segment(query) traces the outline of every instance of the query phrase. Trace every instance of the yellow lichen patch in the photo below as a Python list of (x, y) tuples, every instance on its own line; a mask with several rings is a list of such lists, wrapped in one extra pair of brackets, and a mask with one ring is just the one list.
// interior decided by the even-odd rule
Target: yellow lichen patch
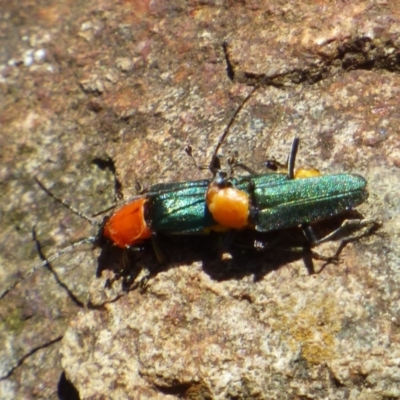
[(293, 295), (286, 299), (284, 304), (277, 304), (276, 312), (272, 320), (272, 326), (275, 331), (280, 330), (286, 338), (288, 344), (292, 351), (296, 353), (301, 349), (301, 356), (311, 364), (320, 364), (328, 361), (334, 357), (336, 346), (336, 335), (341, 329), (341, 321), (342, 317), (335, 298), (326, 296), (311, 298), (300, 305), (298, 301)]
[(302, 355), (310, 364), (320, 364), (327, 361), (332, 358), (335, 350), (335, 337), (341, 328), (341, 319), (338, 311), (336, 302), (333, 298), (323, 297), (324, 298), (315, 299), (306, 305), (291, 321), (289, 331), (291, 338), (291, 345), (297, 348), (301, 345)]
[(22, 309), (15, 307), (6, 314), (8, 316), (3, 321), (4, 326), (15, 334), (17, 334), (23, 329), (24, 325), (26, 322), (26, 316), (23, 315), (23, 313)]

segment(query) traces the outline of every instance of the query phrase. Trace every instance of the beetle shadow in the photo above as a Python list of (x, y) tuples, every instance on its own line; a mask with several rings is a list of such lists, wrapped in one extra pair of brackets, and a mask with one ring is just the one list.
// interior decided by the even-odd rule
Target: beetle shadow
[[(155, 240), (146, 242), (138, 249), (122, 249), (108, 243), (103, 244), (98, 260), (98, 267), (95, 275), (99, 278), (104, 270), (111, 270), (114, 274), (114, 278), (105, 284), (108, 286), (121, 279), (123, 287), (126, 291), (130, 289), (143, 270), (147, 270), (147, 275), (146, 279), (156, 276), (159, 272), (166, 271), (180, 265), (187, 265), (200, 260), (204, 266), (211, 260), (215, 260), (218, 254), (218, 235), (211, 234), (207, 235), (168, 235), (158, 234)], [(140, 287), (141, 282), (137, 283)]]
[(311, 250), (308, 243), (300, 229), (296, 228), (294, 229), (261, 233), (253, 231), (246, 231), (238, 232), (231, 245), (228, 252), (222, 258), (210, 260), (203, 264), (204, 271), (214, 280), (221, 281), (235, 279), (239, 280), (247, 276), (252, 275), (255, 282), (260, 280), (271, 272), (275, 271), (288, 264), (303, 258), (308, 270), (313, 268), (307, 265), (312, 265), (311, 254)]
[[(300, 227), (292, 228), (262, 233), (251, 230), (240, 231), (234, 236), (227, 250), (223, 251), (226, 244), (225, 235), (220, 233), (213, 233), (205, 235), (166, 235), (158, 234), (156, 251), (150, 241), (137, 251), (123, 250), (111, 245), (104, 245), (98, 261), (97, 277), (104, 269), (112, 270), (116, 277), (106, 284), (112, 285), (114, 281), (123, 280), (123, 286), (128, 292), (143, 269), (148, 270), (147, 280), (161, 272), (180, 265), (189, 265), (195, 262), (201, 262), (203, 270), (214, 280), (219, 281), (241, 279), (249, 275), (254, 276), (254, 281), (258, 281), (270, 273), (292, 262), (302, 259), (309, 274), (320, 273), (327, 264), (337, 263), (340, 253), (344, 246), (338, 241), (338, 252), (331, 257), (317, 254)], [(350, 219), (363, 219), (357, 211), (353, 210), (340, 215), (333, 217), (311, 225), (317, 238), (322, 238), (339, 228), (344, 221)], [(313, 265), (316, 258), (325, 262), (322, 267), (316, 272)], [(160, 257), (165, 259), (160, 263)], [(140, 282), (133, 287), (140, 286)]]
[[(253, 274), (255, 281), (289, 263), (297, 260), (305, 256), (305, 250), (300, 244), (307, 244), (300, 230), (292, 232), (287, 231), (279, 232), (279, 248), (275, 247), (276, 238), (273, 238), (273, 234), (262, 234), (252, 231), (245, 231), (237, 234), (227, 251), (222, 251), (224, 244), (224, 235), (220, 234), (196, 235), (186, 236), (158, 235), (157, 246), (157, 252), (163, 256), (164, 262), (160, 263), (152, 245), (146, 244), (141, 250), (135, 252), (121, 249), (112, 245), (103, 247), (98, 260), (98, 267), (96, 275), (99, 278), (104, 270), (110, 270), (114, 273), (114, 277), (105, 283), (107, 288), (121, 279), (124, 290), (128, 291), (142, 286), (139, 275), (145, 269), (149, 272), (145, 279), (152, 279), (159, 273), (183, 265), (190, 265), (195, 262), (201, 262), (203, 271), (216, 281), (238, 280)], [(258, 241), (269, 248), (255, 248), (254, 243)], [(289, 250), (285, 247), (288, 242), (293, 247)]]

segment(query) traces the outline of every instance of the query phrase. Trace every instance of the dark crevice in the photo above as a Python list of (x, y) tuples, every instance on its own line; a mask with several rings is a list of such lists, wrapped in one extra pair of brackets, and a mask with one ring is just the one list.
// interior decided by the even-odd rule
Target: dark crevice
[(339, 53), (337, 59), (341, 60), (342, 64), (342, 69), (346, 71), (351, 70), (360, 69), (367, 70), (371, 70), (380, 63), (377, 63), (378, 59), (384, 60), (385, 57), (373, 55), (377, 50), (375, 46), (371, 42), (369, 38), (358, 38), (352, 42), (344, 44), (338, 48)]
[[(52, 273), (57, 283), (60, 287), (64, 289), (68, 296), (74, 303), (77, 307), (84, 308), (84, 303), (79, 300), (75, 295), (68, 287), (65, 283), (61, 281), (57, 273), (49, 262), (44, 266)], [(32, 231), (33, 240), (35, 243), (37, 252), (39, 256), (43, 261), (47, 261), (47, 257), (44, 254), (42, 250), (41, 245), (38, 239), (37, 238), (35, 229), (33, 226)]]
[(93, 157), (92, 163), (97, 166), (102, 170), (106, 170), (106, 169), (110, 170), (114, 175), (116, 173), (116, 169), (115, 164), (112, 158), (110, 157), (103, 158), (99, 157), (95, 157), (94, 159)]
[(164, 394), (173, 395), (185, 395), (185, 393), (189, 390), (192, 385), (189, 383), (177, 383), (176, 385), (168, 386), (162, 386), (156, 385), (157, 390), (162, 393)]
[(391, 72), (398, 72), (400, 69), (400, 54), (392, 51), (389, 55), (385, 51), (386, 47), (395, 49), (395, 45), (389, 41), (378, 47), (368, 38), (360, 38), (343, 44), (338, 47), (338, 53), (336, 57), (331, 59), (324, 59), (318, 67), (311, 65), (306, 65), (300, 69), (294, 69), (278, 75), (270, 76), (266, 77), (262, 74), (241, 70), (240, 67), (235, 69), (232, 62), (229, 57), (229, 44), (225, 42), (223, 46), (227, 67), (227, 72), (229, 79), (250, 85), (254, 85), (259, 84), (262, 79), (262, 86), (271, 86), (279, 88), (285, 87), (291, 84), (295, 85), (302, 84), (314, 84), (334, 75), (338, 69), (344, 72), (355, 70), (385, 70)]
[(229, 58), (228, 49), (228, 42), (224, 42), (223, 45), (223, 50), (226, 63), (226, 69), (228, 78), (232, 81), (234, 81), (235, 73), (234, 75), (234, 70)]
[(193, 399), (212, 400), (214, 397), (210, 391), (207, 385), (202, 382), (195, 383), (177, 383), (170, 386), (166, 386), (156, 385), (156, 389), (161, 393), (167, 395), (172, 395), (176, 396), (180, 398), (189, 399)]
[(48, 347), (49, 347), (55, 343), (60, 342), (63, 337), (64, 336), (59, 336), (54, 339), (32, 349), (18, 360), (18, 361), (7, 373), (2, 376), (0, 376), (0, 381), (3, 380), (7, 379), (13, 374), (15, 370), (21, 366), (27, 358), (31, 357), (33, 355), (37, 352)]
[(122, 191), (122, 184), (117, 177), (116, 168), (114, 161), (111, 157), (102, 158), (100, 157), (95, 157), (92, 161), (93, 164), (97, 166), (102, 170), (108, 170), (113, 174), (114, 178), (114, 188), (115, 194), (117, 199), (119, 199), (123, 196), (121, 195)]
[(337, 388), (337, 389), (341, 388), (345, 388), (345, 385), (341, 382), (339, 380), (333, 373), (331, 370), (328, 370), (329, 374), (329, 379), (333, 387)]

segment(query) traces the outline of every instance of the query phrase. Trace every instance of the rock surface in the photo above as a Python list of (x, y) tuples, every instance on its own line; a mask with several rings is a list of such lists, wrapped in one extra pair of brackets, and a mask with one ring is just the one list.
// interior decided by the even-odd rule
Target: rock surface
[[(95, 279), (98, 251), (83, 247), (54, 261), (54, 274), (43, 268), (15, 288), (0, 304), (0, 398), (56, 398), (64, 392), (63, 370), (82, 398), (217, 399), (242, 398), (276, 399), (319, 398), (379, 399), (400, 398), (400, 302), (400, 216), (399, 62), (400, 46), (400, 1), (365, 1), (341, 2), (178, 2), (158, 1), (24, 2), (4, 4), (0, 30), (4, 43), (0, 58), (0, 135), (1, 291), (39, 260), (30, 233), (33, 225), (46, 256), (80, 238), (95, 234), (95, 228), (70, 213), (41, 191), (32, 178), (39, 177), (53, 192), (89, 215), (112, 205), (120, 181), (126, 198), (134, 194), (137, 180), (143, 185), (209, 177), (195, 169), (183, 150), (189, 142), (199, 163), (207, 164), (217, 141), (235, 109), (256, 82), (265, 81), (239, 115), (221, 151), (227, 156), (238, 150), (241, 160), (259, 171), (268, 155), (284, 162), (294, 135), (302, 139), (297, 165), (317, 168), (323, 173), (345, 172), (362, 174), (368, 181), (370, 199), (358, 209), (366, 217), (383, 222), (377, 234), (348, 245), (342, 252), (339, 265), (328, 265), (317, 275), (309, 275), (301, 257), (288, 257), (271, 251), (212, 266), (200, 256), (175, 260), (151, 279), (145, 291), (119, 292), (118, 283), (108, 290), (103, 287), (109, 272)], [(329, 243), (317, 249), (322, 255), (334, 252), (337, 244)], [(155, 263), (153, 255), (140, 257), (142, 264)], [(317, 272), (324, 262), (315, 262)]]

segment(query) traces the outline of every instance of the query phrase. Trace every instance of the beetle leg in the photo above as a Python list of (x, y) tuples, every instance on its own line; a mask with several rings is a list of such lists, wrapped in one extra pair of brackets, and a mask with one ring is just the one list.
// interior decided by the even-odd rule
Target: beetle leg
[[(357, 240), (370, 234), (379, 227), (379, 223), (375, 221), (367, 219), (351, 219), (347, 220), (344, 220), (340, 227), (335, 230), (324, 237), (318, 240), (313, 241), (312, 245), (318, 245), (325, 242), (337, 240), (341, 239), (341, 241), (346, 243)], [(355, 231), (360, 231), (359, 233), (353, 234), (351, 233)]]

